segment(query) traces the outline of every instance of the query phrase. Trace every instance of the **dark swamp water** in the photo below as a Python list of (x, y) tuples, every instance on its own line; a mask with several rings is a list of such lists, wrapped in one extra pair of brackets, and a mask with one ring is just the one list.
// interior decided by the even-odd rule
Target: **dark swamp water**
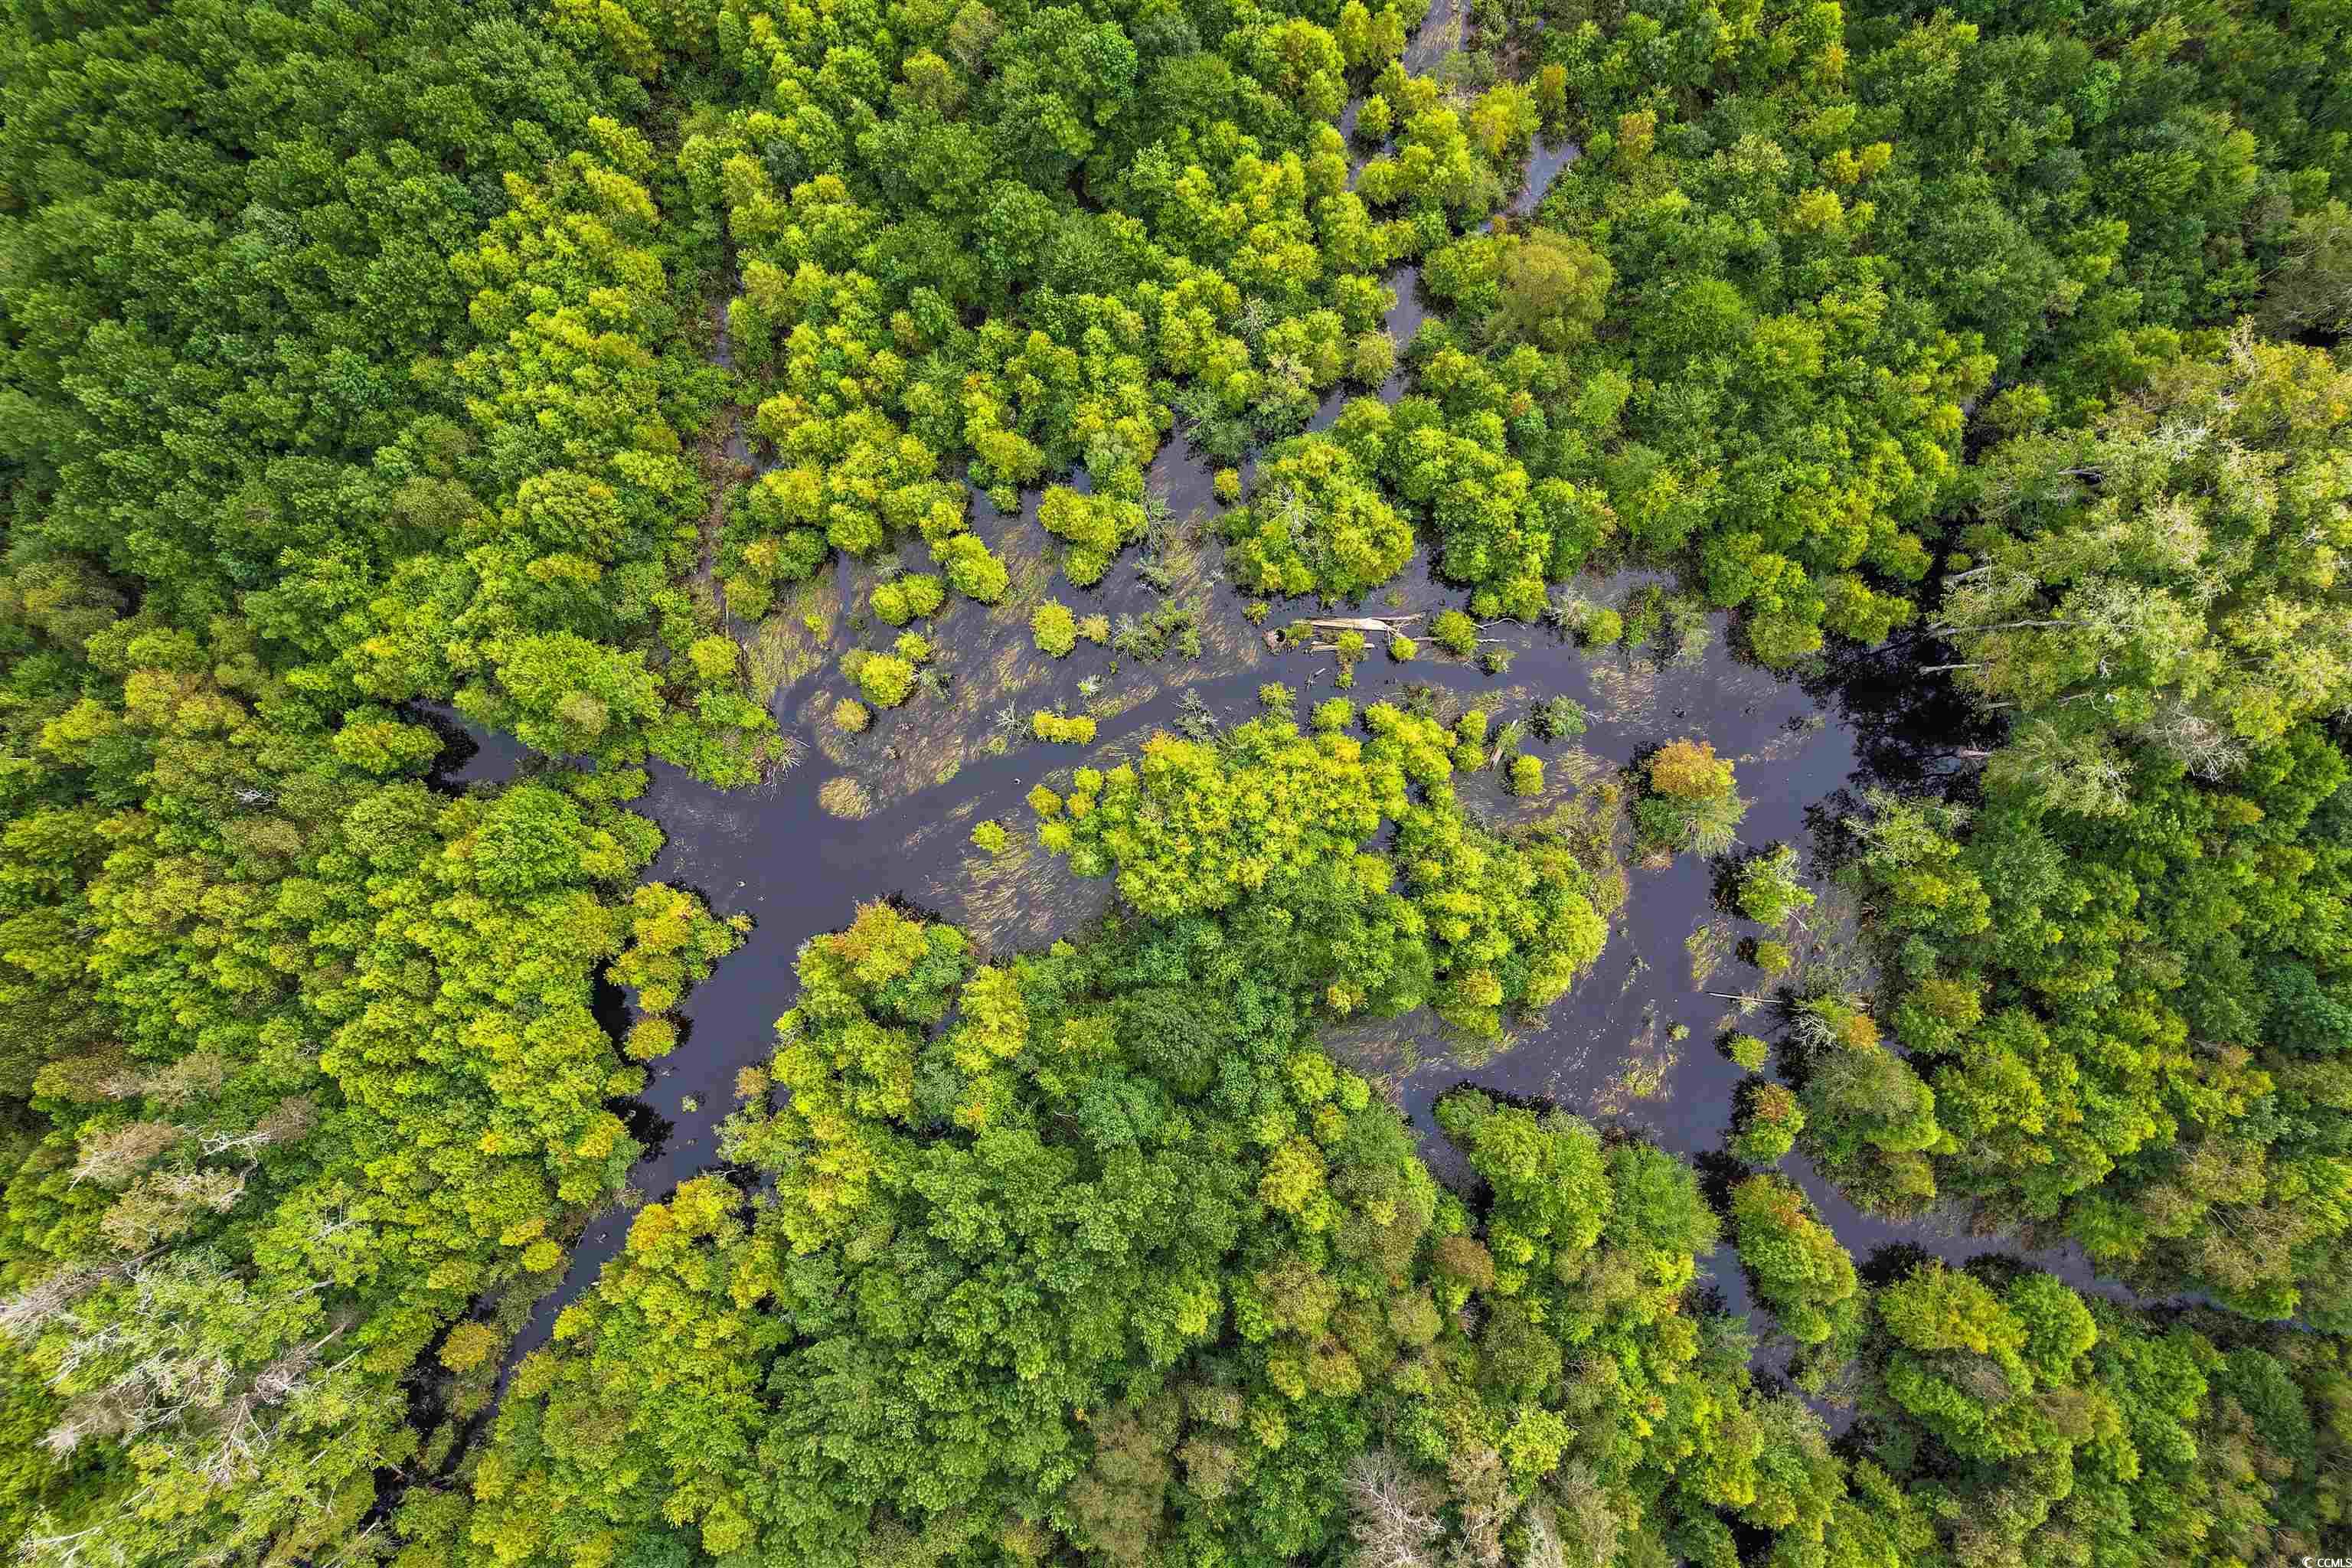
[[(789, 665), (769, 704), (802, 759), (753, 789), (720, 792), (658, 763), (637, 809), (659, 823), (667, 842), (646, 876), (698, 891), (719, 915), (751, 914), (751, 934), (681, 1005), (682, 1041), (623, 1111), (646, 1152), (631, 1173), (631, 1199), (594, 1217), (509, 1352), (507, 1367), (547, 1341), (559, 1310), (591, 1287), (625, 1242), (636, 1201), (662, 1199), (688, 1178), (719, 1168), (718, 1126), (733, 1108), (737, 1071), (769, 1059), (802, 943), (848, 924), (861, 902), (893, 896), (969, 928), (983, 952), (1000, 957), (1081, 929), (1109, 905), (1109, 881), (1076, 881), (1034, 849), (994, 862), (969, 845), (971, 826), (991, 817), (1029, 839), (1028, 789), (1082, 763), (1100, 766), (1203, 708), (1222, 725), (1255, 716), (1262, 683), (1287, 683), (1304, 707), (1334, 692), (1329, 654), (1270, 652), (1218, 574), (1214, 532), (1175, 521), (1213, 519), (1212, 464), (1177, 435), (1163, 447), (1148, 477), (1160, 522), (1091, 590), (1072, 590), (1036, 521), (1037, 491), (1010, 516), (973, 496), (973, 527), (1013, 570), (1013, 591), (993, 610), (958, 600), (925, 627), (955, 680), (946, 696), (921, 693), (852, 739), (825, 721), (850, 647), (887, 647), (896, 628), (860, 621), (877, 574), (845, 559), (772, 618), (817, 614), (826, 629)], [(1501, 624), (1487, 630), (1517, 654), (1506, 676), (1430, 656), (1400, 666), (1375, 655), (1359, 667), (1353, 696), (1360, 705), (1429, 687), (1440, 718), (1479, 705), (1500, 725), (1549, 696), (1574, 697), (1590, 715), (1584, 735), (1526, 748), (1548, 760), (1545, 797), (1527, 804), (1504, 795), (1496, 768), (1456, 780), (1464, 802), (1497, 824), (1538, 814), (1668, 739), (1701, 736), (1738, 764), (1745, 849), (1783, 841), (1801, 847), (1866, 783), (1916, 788), (1966, 773), (1974, 721), (1950, 689), (1909, 673), (1923, 659), (1895, 647), (1799, 683), (1733, 658), (1718, 616), (1676, 650), (1585, 652), (1549, 629)], [(1714, 899), (1715, 868), (1688, 855), (1663, 868), (1634, 867), (1602, 959), (1543, 1021), (1496, 1049), (1465, 1055), (1420, 1018), (1347, 1033), (1332, 1049), (1388, 1083), (1442, 1179), (1463, 1174), (1430, 1115), (1437, 1096), (1462, 1082), (1546, 1100), (1696, 1161), (1720, 1153), (1742, 1073), (1716, 1043), (1732, 1027), (1773, 1037), (1772, 1012), (1725, 999), (1762, 983), (1729, 949), (1759, 929), (1728, 917)], [(1137, 662), (1086, 644), (1057, 663), (1030, 647), (1029, 610), (1045, 597), (1119, 618), (1191, 605), (1201, 656)], [(1956, 1260), (2017, 1247), (1938, 1224), (1896, 1225), (1855, 1211), (1797, 1153), (1782, 1163), (1859, 1262), (1895, 1246)], [(437, 778), (447, 788), (499, 781), (536, 764), (510, 737), (480, 732), (443, 710), (431, 717), (450, 739)], [(1418, 562), (1382, 600), (1341, 614), (1432, 614), (1462, 602)], [(1098, 717), (1097, 744), (1083, 750), (1029, 741), (1027, 713), (1055, 706)], [(1576, 148), (1538, 146), (1507, 215), (1529, 215)], [(1449, 0), (1435, 0), (1412, 53), (1421, 70), (1459, 42)], [(1402, 349), (1425, 316), (1415, 268), (1402, 268), (1388, 326)], [(2021, 1254), (2079, 1287), (2123, 1296), (2072, 1249)], [(1735, 1255), (1723, 1247), (1708, 1264), (1729, 1310), (1749, 1308)], [(1638, 577), (1567, 584), (1596, 604), (1615, 604)], [(1814, 922), (1826, 949), (1843, 947), (1825, 893)], [(1711, 932), (1721, 956), (1709, 973), (1694, 963), (1693, 942)], [(1307, 427), (1328, 428), (1351, 393), (1328, 396)], [(746, 471), (762, 457), (737, 433), (725, 452)], [(622, 997), (600, 1009), (617, 1034), (627, 1020)], [(1278, 605), (1268, 626), (1315, 609)], [(1402, 374), (1377, 392), (1387, 402), (1402, 395)], [(841, 810), (843, 780), (854, 783), (855, 810)], [(722, 313), (713, 350), (727, 361)]]
[[(1334, 692), (1329, 655), (1266, 653), (1227, 589), (1212, 607), (1248, 636), (1211, 642), (1201, 659), (1131, 667), (1116, 682), (1153, 695), (1102, 721), (1097, 745), (1082, 750), (1017, 739), (853, 820), (827, 812), (820, 791), (882, 759), (883, 770), (925, 767), (915, 756), (887, 757), (891, 727), (912, 709), (963, 710), (968, 736), (991, 727), (953, 694), (879, 716), (845, 773), (817, 751), (755, 789), (721, 792), (658, 763), (639, 809), (661, 825), (667, 841), (646, 876), (698, 890), (720, 915), (751, 914), (751, 934), (682, 1005), (683, 1040), (625, 1112), (646, 1152), (630, 1175), (634, 1194), (655, 1201), (719, 1164), (717, 1126), (732, 1109), (737, 1070), (765, 1062), (795, 986), (793, 965), (803, 942), (847, 925), (860, 903), (892, 896), (968, 927), (984, 952), (1002, 957), (1081, 929), (1109, 905), (1109, 880), (1079, 881), (1035, 850), (994, 861), (969, 845), (971, 825), (993, 817), (1027, 837), (1030, 787), (1121, 755), (1202, 706), (1223, 725), (1256, 715), (1261, 683), (1286, 682), (1305, 705)], [(1584, 735), (1525, 746), (1548, 760), (1548, 790), (1531, 807), (1503, 793), (1498, 769), (1456, 778), (1465, 803), (1497, 824), (1537, 813), (1666, 740), (1698, 735), (1734, 760), (1749, 808), (1740, 833), (1743, 849), (1785, 841), (1803, 847), (1864, 783), (1916, 785), (1946, 770), (1974, 737), (1956, 699), (1906, 677), (1915, 658), (1897, 650), (1859, 660), (1840, 678), (1791, 682), (1732, 658), (1717, 617), (1693, 657), (1584, 650), (1546, 628), (1490, 627), (1519, 651), (1507, 675), (1492, 678), (1462, 661), (1367, 659), (1349, 695), (1363, 704), (1428, 687), (1441, 718), (1475, 705), (1507, 721), (1540, 697), (1571, 696), (1588, 710)], [(1389, 1084), (1441, 1178), (1463, 1173), (1430, 1115), (1437, 1096), (1463, 1081), (1548, 1101), (1696, 1161), (1720, 1153), (1742, 1072), (1717, 1046), (1727, 1029), (1775, 1036), (1772, 1009), (1730, 1001), (1762, 980), (1730, 951), (1738, 936), (1760, 934), (1717, 903), (1715, 867), (1687, 854), (1659, 868), (1635, 865), (1605, 953), (1538, 1029), (1517, 1029), (1504, 1048), (1463, 1053), (1424, 1017), (1349, 1031), (1332, 1048)], [(1859, 1262), (1886, 1246), (1912, 1247), (1955, 1262), (2011, 1245), (1934, 1222), (1901, 1226), (1857, 1212), (1794, 1153), (1783, 1164)], [(558, 1310), (591, 1286), (625, 1241), (634, 1209), (623, 1204), (594, 1218), (574, 1249), (561, 1286), (539, 1303), (511, 1357), (545, 1343)], [(456, 746), (442, 777), (453, 785), (503, 778), (527, 762), (506, 737), (469, 734)], [(1082, 711), (1076, 686), (1109, 656), (1086, 646), (1023, 694), (1024, 710), (1059, 700)], [(1122, 560), (1097, 591), (1053, 590), (1082, 611), (1156, 598)], [(1731, 1311), (1748, 1310), (1737, 1259), (1727, 1247), (1710, 1260), (1715, 1283)], [(2072, 1249), (2025, 1254), (2079, 1287), (2107, 1289)], [(1033, 506), (989, 522), (994, 548), (1035, 530)], [(1402, 593), (1409, 612), (1458, 601), (1423, 575)], [(956, 609), (938, 639), (958, 664), (989, 658), (958, 644)], [(801, 684), (825, 697), (847, 689), (831, 664)], [(1719, 959), (1706, 973), (1695, 967), (1692, 941), (1712, 931)], [(1597, 602), (1613, 602), (1635, 577), (1580, 584)], [(780, 720), (810, 707), (798, 689), (779, 694)], [(1822, 946), (1837, 948), (1842, 933), (1818, 920)], [(984, 636), (1008, 618), (972, 616)]]

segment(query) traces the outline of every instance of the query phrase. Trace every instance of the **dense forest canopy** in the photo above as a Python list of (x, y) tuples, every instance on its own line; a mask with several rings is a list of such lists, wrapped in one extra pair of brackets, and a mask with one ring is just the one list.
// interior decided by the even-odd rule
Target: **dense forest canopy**
[[(2352, 14), (2329, 4), (1473, 2), (1423, 16), (1369, 0), (9, 0), (0, 45), (0, 1537), (37, 1568), (390, 1563), (401, 1568), (1112, 1563), (1120, 1568), (1871, 1568), (2244, 1563), (2325, 1552), (2352, 1509)], [(877, 896), (775, 975), (773, 1046), (746, 1041), (714, 1163), (667, 1191), (629, 1184), (657, 1133), (639, 1098), (688, 1037), (692, 994), (754, 935), (719, 885), (656, 875), (656, 780), (756, 793), (816, 753), (828, 831), (855, 836), (885, 772), (1016, 900), (1099, 877), (1108, 911), (1029, 943)], [(1686, 1161), (1622, 1118), (1454, 1085), (1417, 1131), (1349, 1049), (1375, 1028), (1528, 1053), (1677, 858), (1706, 863), (1727, 951), (1721, 1150)], [(1570, 695), (1507, 679), (1537, 637), (1636, 682), (1722, 623), (1750, 665), (1947, 715), (1921, 766), (1816, 805), (1809, 844), (1742, 837), (1777, 767), (1661, 714), (1619, 766), (1571, 744), (1591, 717)], [(1013, 670), (991, 755), (1024, 749), (1026, 809), (974, 820), (921, 743)], [(1966, 1227), (1971, 1245), (1849, 1249), (1846, 1213)], [(1256, 717), (1145, 704), (1170, 669), (1236, 681)], [(528, 756), (511, 777), (461, 784), (448, 762), (461, 723)], [(575, 1262), (599, 1215), (626, 1237), (600, 1270)], [(1190, 464), (1199, 509), (1176, 517), (1165, 473)]]

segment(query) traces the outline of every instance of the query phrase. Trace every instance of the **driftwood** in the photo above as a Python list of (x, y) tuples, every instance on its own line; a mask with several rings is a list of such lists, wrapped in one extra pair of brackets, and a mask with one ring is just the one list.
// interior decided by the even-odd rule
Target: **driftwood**
[[(1423, 618), (1423, 613), (1416, 612), (1388, 616), (1338, 617), (1311, 619), (1304, 624), (1319, 630), (1333, 631), (1353, 630), (1369, 634), (1402, 635), (1407, 623)], [(1284, 633), (1269, 629), (1262, 635), (1270, 651), (1280, 652), (1284, 646)], [(1331, 651), (1337, 645), (1330, 643), (1309, 644), (1309, 651)]]

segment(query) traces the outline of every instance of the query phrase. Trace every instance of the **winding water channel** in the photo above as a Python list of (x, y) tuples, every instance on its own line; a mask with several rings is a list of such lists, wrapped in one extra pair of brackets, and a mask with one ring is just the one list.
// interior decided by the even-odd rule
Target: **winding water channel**
[[(659, 763), (638, 808), (660, 825), (667, 841), (647, 876), (698, 891), (719, 915), (751, 914), (752, 933), (682, 1005), (683, 1039), (625, 1113), (646, 1152), (630, 1173), (634, 1198), (658, 1199), (719, 1163), (718, 1127), (733, 1107), (738, 1069), (767, 1061), (803, 942), (848, 924), (860, 902), (893, 896), (969, 927), (995, 957), (1080, 928), (1108, 905), (1108, 882), (1079, 882), (1034, 854), (1020, 867), (992, 867), (968, 845), (971, 824), (994, 817), (1027, 837), (1026, 791), (1081, 754), (1004, 732), (1011, 704), (1112, 710), (1083, 760), (1098, 763), (1204, 706), (1222, 723), (1254, 716), (1262, 683), (1284, 681), (1310, 701), (1332, 692), (1328, 655), (1269, 652), (1215, 571), (1216, 545), (1200, 541), (1158, 558), (1158, 584), (1122, 556), (1097, 588), (1078, 593), (1052, 576), (1033, 491), (1011, 516), (974, 496), (974, 529), (1015, 566), (1016, 603), (994, 613), (958, 601), (929, 629), (958, 684), (886, 715), (853, 742), (823, 722), (873, 574), (845, 560), (824, 587), (836, 617), (819, 664), (778, 689), (771, 706), (782, 728), (810, 742), (802, 761), (751, 791), (721, 792)], [(1864, 782), (1912, 786), (1968, 765), (1955, 758), (1977, 738), (1958, 700), (1918, 677), (1901, 650), (1879, 653), (1802, 686), (1733, 658), (1718, 616), (1700, 649), (1586, 652), (1549, 629), (1502, 625), (1489, 629), (1517, 654), (1505, 677), (1457, 661), (1366, 662), (1351, 695), (1365, 703), (1426, 685), (1444, 712), (1476, 703), (1505, 721), (1542, 697), (1573, 696), (1591, 716), (1582, 736), (1537, 746), (1556, 783), (1542, 805), (1668, 739), (1696, 735), (1735, 761), (1748, 809), (1742, 844), (1809, 843), (1812, 828)], [(1727, 949), (1742, 928), (1717, 905), (1710, 865), (1686, 854), (1663, 868), (1634, 868), (1604, 956), (1545, 1022), (1497, 1051), (1466, 1058), (1412, 1018), (1332, 1041), (1335, 1049), (1388, 1081), (1441, 1178), (1460, 1176), (1430, 1114), (1437, 1095), (1462, 1081), (1548, 1100), (1697, 1161), (1720, 1152), (1743, 1072), (1717, 1046), (1728, 1027), (1770, 1035), (1770, 1012), (1729, 999), (1761, 981)], [(1088, 647), (1058, 666), (1029, 651), (1025, 607), (1039, 588), (1086, 614), (1144, 616), (1186, 594), (1203, 606), (1199, 660), (1117, 661)], [(1862, 1215), (1796, 1153), (1783, 1163), (1857, 1259), (1898, 1244), (1956, 1261), (2013, 1244)], [(625, 1240), (633, 1208), (618, 1204), (593, 1221), (510, 1351), (508, 1366), (546, 1341), (558, 1310), (590, 1287)], [(477, 731), (444, 710), (435, 717), (453, 741), (438, 778), (447, 788), (500, 780), (533, 764), (510, 738)], [(1173, 521), (1213, 514), (1213, 465), (1178, 435), (1151, 466), (1149, 486)], [(1538, 146), (1509, 215), (1528, 216), (1576, 148)], [(1459, 604), (1423, 561), (1383, 602), (1426, 614)], [(1402, 268), (1388, 327), (1402, 348), (1425, 315), (1415, 268)], [(1464, 800), (1496, 822), (1527, 813), (1489, 772), (1463, 781)], [(2122, 1295), (2070, 1249), (2025, 1254), (2078, 1287)], [(1423, 69), (1454, 43), (1449, 0), (1435, 0), (1415, 48)], [(819, 790), (844, 776), (859, 780), (871, 814), (849, 819), (825, 810)], [(1728, 1310), (1748, 1309), (1736, 1258), (1725, 1247), (1709, 1263)], [(1613, 603), (1637, 578), (1580, 584), (1594, 602)], [(726, 455), (746, 471), (761, 458), (737, 433)], [(1328, 428), (1347, 399), (1334, 392), (1308, 426)], [(1712, 969), (1694, 962), (1693, 941), (1721, 951)], [(616, 996), (604, 1010), (617, 1031), (626, 1011)], [(1038, 570), (1024, 601), (1022, 565)], [(1378, 395), (1402, 395), (1401, 373)]]
[[(846, 926), (860, 902), (894, 896), (966, 925), (997, 955), (1080, 928), (1108, 905), (1109, 882), (1072, 880), (1056, 865), (1026, 882), (992, 883), (992, 863), (967, 843), (971, 824), (993, 816), (1026, 833), (1025, 792), (1081, 756), (1024, 739), (856, 821), (828, 815), (817, 795), (835, 768), (819, 754), (751, 791), (720, 791), (656, 763), (650, 792), (636, 804), (667, 836), (649, 877), (698, 890), (718, 913), (751, 915), (752, 933), (683, 1004), (684, 1037), (627, 1114), (647, 1152), (632, 1172), (631, 1187), (651, 1200), (718, 1164), (718, 1125), (732, 1108), (737, 1070), (768, 1059), (777, 1017), (793, 1001), (794, 956), (807, 939)], [(1549, 1100), (1696, 1160), (1720, 1152), (1742, 1072), (1716, 1046), (1727, 1026), (1770, 1035), (1770, 1012), (1726, 999), (1758, 984), (1759, 975), (1726, 951), (1711, 974), (1694, 973), (1693, 935), (1739, 929), (1717, 904), (1711, 865), (1686, 854), (1663, 868), (1635, 867), (1603, 957), (1545, 1020), (1499, 1052), (1465, 1061), (1436, 1029), (1410, 1019), (1333, 1042), (1368, 1068), (1397, 1068), (1389, 1079), (1440, 1176), (1457, 1175), (1430, 1113), (1437, 1095), (1460, 1081)], [(1736, 762), (1748, 809), (1742, 844), (1809, 843), (1813, 822), (1863, 777), (1929, 768), (1971, 738), (1937, 704), (1902, 715), (1906, 730), (1887, 730), (1881, 692), (1865, 680), (1801, 686), (1733, 658), (1717, 626), (1704, 654), (1677, 661), (1654, 652), (1591, 654), (1541, 628), (1494, 627), (1521, 650), (1507, 676), (1494, 679), (1464, 663), (1365, 664), (1353, 696), (1369, 703), (1416, 684), (1508, 717), (1536, 697), (1574, 696), (1591, 715), (1586, 734), (1535, 749), (1557, 778), (1599, 777), (1668, 738), (1702, 735)], [(1286, 680), (1311, 699), (1330, 694), (1329, 658), (1298, 652), (1193, 682), (1172, 679), (1159, 696), (1107, 721), (1086, 761), (1120, 753), (1177, 720), (1189, 693), (1224, 723), (1255, 715), (1262, 682)], [(1933, 1225), (1897, 1225), (1858, 1212), (1795, 1153), (1784, 1163), (1856, 1258), (1897, 1243), (1957, 1261), (2004, 1244)], [(517, 1358), (546, 1341), (556, 1311), (592, 1284), (625, 1239), (632, 1211), (617, 1205), (589, 1225), (559, 1289), (541, 1301), (512, 1352)], [(457, 785), (506, 777), (523, 759), (504, 737), (471, 735), (478, 749), (443, 775)], [(1520, 811), (1490, 772), (1462, 780), (1464, 800), (1498, 822)], [(2096, 1285), (2081, 1256), (2070, 1250), (2029, 1255), (2080, 1288)], [(1748, 1307), (1735, 1258), (1725, 1248), (1711, 1261), (1730, 1310)], [(1873, 661), (1863, 672), (1901, 678), (1900, 654)], [(1426, 587), (1405, 595), (1417, 608), (1448, 602)], [(816, 689), (843, 685), (830, 667), (805, 679)], [(1116, 584), (1086, 596), (1082, 607), (1121, 596)], [(780, 714), (801, 705), (796, 689), (778, 696)], [(1217, 609), (1239, 620), (1236, 598), (1224, 592)], [(1591, 586), (1596, 599), (1622, 589), (1622, 579)]]

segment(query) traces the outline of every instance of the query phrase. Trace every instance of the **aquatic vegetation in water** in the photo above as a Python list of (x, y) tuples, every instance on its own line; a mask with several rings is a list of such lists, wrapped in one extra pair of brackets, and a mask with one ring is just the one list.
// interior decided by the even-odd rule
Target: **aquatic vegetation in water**
[(1078, 636), (1076, 623), (1072, 612), (1065, 605), (1050, 601), (1038, 606), (1032, 616), (1031, 625), (1035, 645), (1039, 650), (1057, 658), (1067, 655), (1076, 647)]
[(1669, 854), (1688, 850), (1702, 855), (1718, 855), (1729, 847), (1749, 803), (1738, 795), (1732, 762), (1717, 757), (1707, 741), (1685, 738), (1661, 746), (1641, 763), (1637, 773), (1643, 786), (1633, 806), (1640, 844), (1646, 850)]
[(1547, 699), (1535, 704), (1529, 715), (1528, 724), (1539, 739), (1549, 742), (1582, 735), (1588, 729), (1588, 717), (1581, 704), (1572, 698), (1560, 696)]
[(827, 780), (818, 790), (818, 800), (824, 810), (834, 816), (852, 820), (863, 819), (874, 810), (871, 795), (863, 783), (853, 776), (840, 775)]
[(1722, 963), (1738, 947), (1738, 937), (1732, 921), (1723, 919), (1702, 921), (1685, 939), (1685, 946), (1689, 958), (1689, 980), (1693, 990), (1705, 990)]
[(946, 592), (939, 576), (921, 574), (898, 575), (877, 584), (869, 597), (875, 615), (892, 626), (903, 626), (914, 620), (935, 616), (946, 603)]
[(1733, 900), (1739, 912), (1748, 919), (1770, 927), (1781, 927), (1814, 905), (1817, 896), (1798, 879), (1798, 856), (1793, 847), (1780, 843), (1756, 852), (1736, 868), (1731, 876)]
[(1091, 744), (1096, 737), (1096, 720), (1088, 715), (1069, 716), (1041, 710), (1032, 714), (1029, 727), (1034, 737), (1040, 741), (1057, 743)]

